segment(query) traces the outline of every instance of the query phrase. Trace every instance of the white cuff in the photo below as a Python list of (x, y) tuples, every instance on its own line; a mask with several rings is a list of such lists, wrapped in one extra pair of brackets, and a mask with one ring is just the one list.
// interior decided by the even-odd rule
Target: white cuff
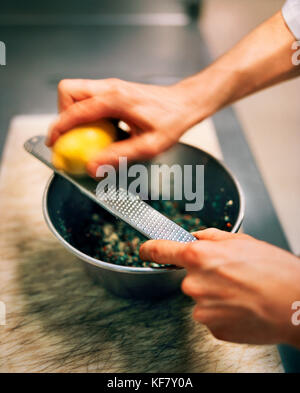
[(282, 9), (282, 14), (285, 21), (290, 30), (293, 34), (297, 40), (300, 40), (300, 0), (287, 0), (284, 5)]

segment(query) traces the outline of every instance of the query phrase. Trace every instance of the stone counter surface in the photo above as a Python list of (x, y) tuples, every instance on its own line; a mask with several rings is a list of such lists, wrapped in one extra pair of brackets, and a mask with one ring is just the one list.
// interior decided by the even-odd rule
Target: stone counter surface
[[(52, 116), (20, 116), (12, 122), (4, 153), (0, 176), (0, 300), (6, 304), (6, 326), (0, 326), (0, 372), (214, 372), (283, 372), (282, 365), (276, 347), (270, 346), (237, 345), (216, 340), (203, 325), (194, 322), (191, 317), (193, 302), (181, 293), (156, 302), (122, 299), (112, 295), (93, 283), (79, 260), (62, 247), (50, 232), (43, 219), (41, 203), (43, 191), (51, 171), (23, 150), (23, 142), (33, 135), (45, 133)], [(220, 151), (212, 124), (209, 120), (196, 127), (183, 138), (192, 144), (196, 135), (199, 144), (220, 158)]]

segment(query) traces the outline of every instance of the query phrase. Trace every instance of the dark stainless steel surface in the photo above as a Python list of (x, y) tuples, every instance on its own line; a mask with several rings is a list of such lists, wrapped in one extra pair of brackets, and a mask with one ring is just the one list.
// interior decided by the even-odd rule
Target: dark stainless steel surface
[(206, 64), (207, 54), (203, 47), (203, 41), (191, 26), (185, 28), (179, 27), (124, 26), (84, 27), (25, 27), (16, 26), (0, 28), (0, 39), (6, 43), (7, 51), (7, 65), (0, 67), (0, 90), (6, 94), (0, 94), (0, 144), (2, 149), (11, 116), (19, 114), (47, 113), (56, 111), (56, 86), (60, 79), (67, 78), (90, 78), (94, 79), (112, 77), (119, 77), (129, 80), (164, 83), (170, 83), (183, 77), (196, 72)]
[(245, 135), (236, 119), (232, 108), (228, 108), (216, 114), (213, 119), (221, 146), (225, 162), (238, 178), (242, 186), (246, 196), (246, 204), (245, 221), (243, 225), (245, 232), (253, 236), (283, 248), (289, 250), (289, 245), (273, 206), (272, 201), (265, 186), (246, 139)]
[(192, 4), (200, 0), (115, 0), (85, 0), (84, 2), (81, 0), (69, 0), (61, 1), (53, 0), (50, 2), (42, 2), (39, 0), (26, 0), (26, 3), (22, 0), (11, 0), (1, 5), (1, 13), (5, 15), (34, 15), (57, 14), (65, 15), (76, 14), (111, 14), (140, 13), (183, 12), (189, 4)]
[[(162, 269), (129, 267), (112, 264), (107, 261), (100, 261), (81, 249), (82, 244), (77, 243), (77, 239), (85, 238), (86, 228), (86, 223), (95, 211), (106, 222), (114, 222), (115, 218), (80, 192), (69, 182), (60, 176), (56, 175), (50, 179), (44, 194), (43, 207), (44, 215), (48, 226), (65, 248), (87, 263), (86, 267), (99, 282), (106, 288), (119, 296), (130, 297), (151, 298), (164, 296), (179, 288), (180, 283), (185, 274), (185, 270), (174, 268)], [(175, 147), (159, 156), (159, 162), (170, 166), (174, 164), (185, 165), (192, 165), (201, 164), (205, 166), (205, 181), (206, 203), (201, 211), (196, 213), (208, 226), (212, 226), (217, 221), (223, 222), (223, 218), (217, 210), (211, 207), (209, 201), (217, 195), (221, 198), (219, 202), (220, 206), (225, 206), (227, 201), (231, 199), (233, 204), (229, 214), (233, 233), (239, 229), (244, 215), (244, 198), (238, 183), (232, 174), (218, 161), (207, 153), (187, 145), (177, 144)], [(69, 229), (71, 234), (71, 241), (66, 241), (62, 235), (63, 227)], [(219, 192), (222, 187), (224, 189), (223, 193)], [(222, 215), (225, 211), (221, 209)], [(156, 158), (153, 163), (157, 163)], [(92, 255), (93, 250), (89, 250)]]

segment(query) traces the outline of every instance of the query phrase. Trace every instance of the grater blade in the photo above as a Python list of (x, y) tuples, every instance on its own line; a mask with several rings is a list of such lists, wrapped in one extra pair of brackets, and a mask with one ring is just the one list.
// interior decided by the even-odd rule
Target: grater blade
[(145, 202), (138, 196), (133, 194), (122, 188), (117, 188), (114, 184), (110, 184), (104, 189), (93, 179), (89, 177), (79, 177), (73, 176), (55, 168), (52, 163), (52, 155), (51, 150), (45, 144), (45, 136), (35, 136), (26, 141), (24, 145), (25, 150), (37, 158), (58, 174), (68, 180), (82, 192), (91, 199), (116, 217), (122, 220), (150, 239), (163, 239), (176, 241), (184, 243), (198, 240), (194, 236)]

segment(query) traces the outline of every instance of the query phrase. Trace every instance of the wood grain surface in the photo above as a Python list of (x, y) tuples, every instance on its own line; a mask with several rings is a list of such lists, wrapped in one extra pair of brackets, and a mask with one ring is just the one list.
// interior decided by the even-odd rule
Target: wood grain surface
[[(127, 300), (115, 297), (93, 283), (86, 273), (82, 263), (62, 247), (49, 231), (43, 219), (41, 206), (43, 190), (51, 172), (22, 149), (23, 142), (32, 135), (45, 133), (52, 116), (20, 116), (12, 122), (8, 140), (6, 144), (0, 176), (0, 240), (1, 244), (0, 279), (0, 300), (6, 303), (6, 326), (0, 326), (0, 372), (7, 372), (218, 372), (282, 372), (282, 366), (275, 346), (253, 346), (225, 343), (214, 339), (205, 327), (194, 322), (191, 317), (193, 302), (188, 298), (180, 294), (156, 302)], [(220, 156), (220, 152), (211, 122), (209, 120), (190, 132), (188, 139), (197, 137), (198, 142)]]

